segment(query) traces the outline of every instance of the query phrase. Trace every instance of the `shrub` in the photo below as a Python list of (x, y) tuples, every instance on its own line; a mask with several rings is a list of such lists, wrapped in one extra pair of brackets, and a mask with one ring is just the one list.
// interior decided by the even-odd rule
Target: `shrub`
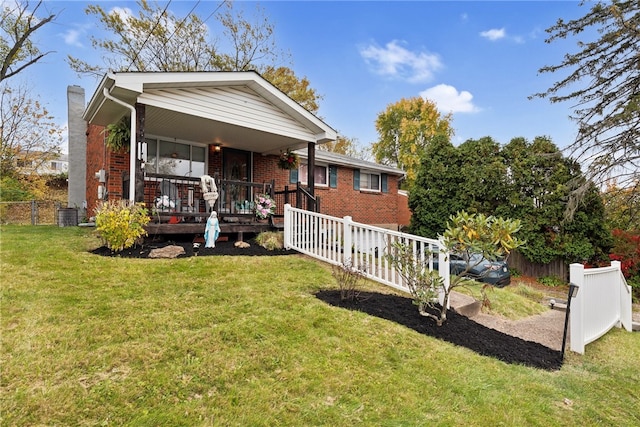
[(620, 261), (622, 272), (626, 279), (628, 284), (634, 289), (634, 294), (636, 298), (640, 298), (640, 231), (631, 232), (618, 229), (614, 229), (612, 232), (614, 239), (614, 246), (610, 255), (610, 259)]
[(261, 246), (268, 250), (276, 250), (284, 248), (284, 233), (280, 232), (261, 232), (256, 238), (256, 242)]
[(567, 283), (557, 276), (551, 275), (549, 276), (544, 276), (537, 279), (539, 283), (540, 283), (546, 286), (553, 287), (558, 287), (566, 284)]
[[(506, 259), (510, 252), (524, 243), (514, 236), (521, 228), (520, 220), (514, 220), (480, 214), (472, 214), (463, 211), (451, 216), (442, 238), (445, 252), (456, 254), (470, 261), (472, 254), (481, 254), (484, 259), (494, 260), (500, 257)], [(452, 277), (448, 288), (443, 278), (439, 276), (437, 271), (430, 271), (429, 258), (435, 254), (419, 254), (411, 247), (405, 243), (395, 242), (392, 246), (392, 251), (387, 256), (389, 261), (403, 279), (413, 298), (414, 304), (418, 306), (421, 315), (434, 319), (439, 327), (446, 321), (451, 291), (455, 288), (464, 285), (467, 275), (472, 267), (469, 261), (465, 269)], [(485, 288), (482, 293), (483, 306), (491, 306)], [(442, 301), (438, 310), (435, 303), (442, 293)], [(429, 312), (427, 308), (436, 309), (437, 313)]]
[(332, 275), (336, 280), (339, 287), (341, 300), (356, 300), (360, 294), (359, 285), (364, 279), (367, 268), (366, 264), (353, 264), (352, 260), (346, 260), (341, 265), (332, 267)]
[(142, 237), (148, 235), (144, 227), (150, 220), (147, 209), (141, 204), (132, 204), (128, 201), (120, 200), (116, 201), (103, 202), (96, 210), (96, 228), (101, 238), (106, 246), (113, 251), (119, 251), (133, 246)]
[(387, 255), (388, 259), (391, 264), (403, 278), (411, 296), (414, 305), (418, 306), (419, 314), (431, 317), (427, 311), (427, 308), (433, 308), (438, 297), (438, 292), (443, 286), (444, 281), (439, 276), (437, 271), (430, 271), (428, 265), (431, 254), (423, 258), (414, 252), (413, 248), (406, 244), (399, 242), (394, 242), (392, 245), (392, 251)]

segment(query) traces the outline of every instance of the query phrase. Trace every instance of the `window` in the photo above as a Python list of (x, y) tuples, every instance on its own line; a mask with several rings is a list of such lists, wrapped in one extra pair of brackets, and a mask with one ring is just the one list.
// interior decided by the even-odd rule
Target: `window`
[(206, 166), (206, 147), (185, 142), (175, 142), (156, 139), (146, 139), (147, 145), (147, 160), (144, 168), (149, 172), (169, 175), (199, 177), (205, 174)]
[(372, 173), (366, 172), (360, 172), (360, 189), (365, 190), (380, 191), (380, 175)]
[[(314, 174), (314, 179), (315, 185), (322, 186), (328, 186), (328, 167), (324, 165), (315, 165)], [(299, 169), (299, 181), (304, 184), (308, 184), (308, 164), (300, 164)]]
[(50, 169), (55, 171), (59, 171), (63, 170), (63, 165), (61, 162), (53, 161), (52, 161), (50, 165)]

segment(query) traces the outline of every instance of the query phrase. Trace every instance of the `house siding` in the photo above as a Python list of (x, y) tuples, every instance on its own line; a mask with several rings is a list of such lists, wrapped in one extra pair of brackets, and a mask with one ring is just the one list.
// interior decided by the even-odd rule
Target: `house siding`
[(140, 103), (186, 114), (194, 115), (216, 121), (234, 124), (238, 126), (247, 127), (274, 134), (292, 137), (302, 140), (312, 140), (316, 137), (311, 131), (246, 87), (223, 87), (215, 88), (153, 89), (146, 91), (137, 98)]

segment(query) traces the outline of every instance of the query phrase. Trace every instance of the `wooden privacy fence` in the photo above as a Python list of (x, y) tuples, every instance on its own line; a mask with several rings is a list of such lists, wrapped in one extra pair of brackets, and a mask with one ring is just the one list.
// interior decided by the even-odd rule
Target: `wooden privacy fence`
[(518, 251), (514, 250), (509, 257), (508, 262), (509, 266), (512, 271), (517, 272), (522, 275), (537, 278), (554, 276), (566, 281), (569, 274), (568, 263), (562, 259), (555, 259), (545, 264), (532, 263), (528, 260)]
[(586, 269), (582, 264), (570, 264), (570, 281), (579, 287), (577, 294), (571, 302), (570, 319), (570, 336), (571, 350), (584, 355), (585, 345), (594, 341), (614, 327), (623, 327), (628, 331), (632, 331), (632, 293), (621, 271), (621, 262), (612, 260), (610, 267)]
[(415, 259), (432, 271), (434, 258), (438, 256), (439, 274), (444, 279), (447, 289), (450, 283), (448, 254), (443, 251), (443, 245), (437, 240), (422, 237), (385, 229), (352, 221), (351, 217), (339, 218), (295, 208), (288, 204), (284, 207), (284, 244), (287, 249), (294, 249), (307, 255), (334, 265), (362, 268), (366, 277), (405, 292), (410, 291), (386, 255), (390, 253), (394, 243), (400, 243), (411, 248)]

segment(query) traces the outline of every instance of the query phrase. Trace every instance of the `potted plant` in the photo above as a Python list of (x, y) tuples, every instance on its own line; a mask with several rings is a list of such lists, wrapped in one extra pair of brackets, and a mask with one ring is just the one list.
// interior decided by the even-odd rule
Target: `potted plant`
[(106, 140), (106, 144), (112, 151), (119, 151), (123, 149), (129, 149), (130, 135), (131, 135), (130, 126), (130, 120), (127, 116), (123, 116), (117, 123), (107, 125), (103, 132), (107, 132)]
[(293, 152), (288, 148), (285, 152), (281, 152), (278, 162), (278, 166), (282, 169), (289, 170), (298, 168), (299, 159), (297, 154)]
[(257, 194), (254, 200), (255, 211), (255, 215), (258, 220), (266, 220), (275, 213), (275, 201), (267, 194)]

